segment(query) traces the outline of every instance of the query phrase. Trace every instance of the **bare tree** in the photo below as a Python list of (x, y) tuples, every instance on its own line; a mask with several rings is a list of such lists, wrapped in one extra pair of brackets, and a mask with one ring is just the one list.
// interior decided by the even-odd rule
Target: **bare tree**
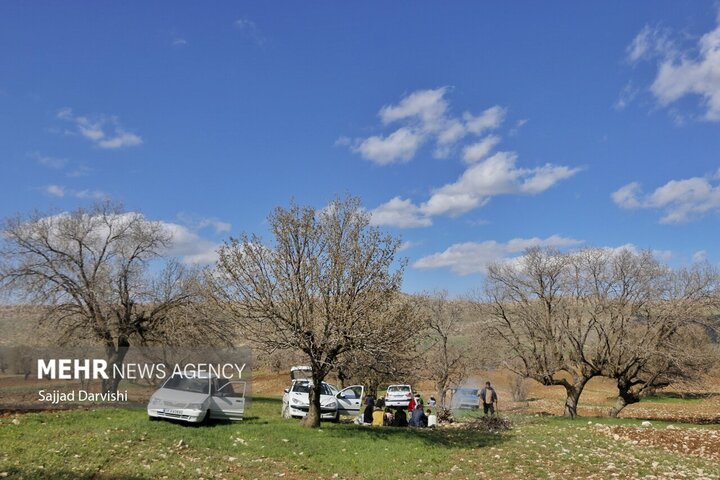
[[(56, 323), (60, 334), (57, 343), (66, 344), (85, 341), (98, 342), (104, 347), (109, 365), (121, 365), (131, 344), (147, 344), (164, 341), (173, 330), (168, 324), (180, 309), (188, 306), (192, 299), (192, 277), (184, 266), (170, 260), (158, 275), (150, 275), (150, 265), (170, 243), (170, 237), (160, 223), (147, 221), (142, 214), (124, 212), (121, 207), (106, 202), (58, 215), (47, 215), (36, 212), (28, 216), (18, 216), (5, 220), (2, 226), (2, 243), (0, 247), (0, 285), (13, 291), (18, 300), (44, 306), (46, 320)], [(103, 391), (116, 391), (120, 379), (111, 377), (103, 382)]]
[(460, 301), (450, 299), (447, 291), (443, 290), (424, 294), (420, 298), (422, 307), (425, 331), (430, 344), (425, 355), (425, 360), (424, 364), (428, 375), (434, 381), (440, 405), (445, 406), (447, 393), (451, 386), (460, 384), (466, 376), (470, 355), (469, 346), (458, 339), (462, 333), (462, 323), (465, 313)]
[(650, 389), (666, 386), (676, 380), (693, 378), (712, 361), (704, 320), (709, 317), (718, 286), (718, 272), (707, 265), (696, 265), (689, 269), (673, 270), (657, 261), (650, 251), (638, 252), (626, 249), (588, 248), (566, 253), (547, 250), (530, 250), (514, 264), (496, 265), (490, 268), (487, 285), (489, 320), (490, 331), (502, 339), (512, 352), (514, 371), (548, 385), (563, 385), (567, 391), (565, 414), (574, 417), (582, 390), (590, 378), (600, 375), (615, 379), (620, 394), (609, 415), (616, 416), (626, 405), (639, 401), (642, 393)]
[(596, 326), (592, 317), (583, 314), (577, 275), (567, 256), (555, 250), (534, 248), (529, 250), (513, 263), (498, 263), (489, 267), (485, 288), (485, 301), (479, 305), (482, 318), (482, 332), (501, 341), (511, 354), (507, 366), (516, 373), (535, 380), (545, 385), (563, 386), (566, 391), (564, 415), (575, 418), (578, 402), (587, 381), (601, 373), (605, 358), (603, 348), (595, 339)]
[(627, 249), (618, 253), (600, 252), (595, 257), (595, 282), (599, 287), (595, 294), (601, 307), (597, 311), (600, 338), (607, 348), (607, 359), (603, 374), (616, 380), (618, 397), (609, 414), (615, 418), (626, 405), (639, 402), (643, 393), (667, 386), (679, 380), (688, 381), (695, 379), (711, 366), (715, 359), (708, 337), (705, 322), (712, 306), (719, 279), (717, 270), (706, 264), (698, 264), (674, 271), (659, 263), (650, 252), (635, 253)]
[(356, 198), (335, 199), (323, 210), (292, 205), (288, 208), (276, 208), (267, 220), (273, 237), (273, 244), (265, 244), (257, 235), (245, 235), (227, 242), (220, 250), (216, 269), (209, 277), (211, 296), (219, 306), (236, 320), (244, 335), (266, 350), (296, 349), (304, 353), (311, 368), (314, 387), (310, 392), (310, 410), (303, 423), (316, 428), (320, 423), (320, 384), (343, 356), (360, 350), (373, 357), (386, 349), (387, 337), (394, 327), (406, 323), (412, 311), (411, 306), (399, 295), (404, 265), (394, 260), (400, 241), (369, 226), (369, 217)]

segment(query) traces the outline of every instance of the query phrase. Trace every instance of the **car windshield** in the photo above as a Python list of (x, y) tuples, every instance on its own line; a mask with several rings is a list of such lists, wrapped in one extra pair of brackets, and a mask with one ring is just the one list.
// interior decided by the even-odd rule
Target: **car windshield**
[(388, 393), (406, 393), (411, 391), (411, 390), (410, 386), (406, 385), (401, 385), (399, 386), (389, 386), (387, 390)]
[[(297, 393), (309, 393), (310, 387), (310, 382), (295, 382), (292, 388), (292, 392)], [(328, 385), (322, 382), (321, 387), (321, 395), (333, 395), (332, 391)]]
[(196, 393), (209, 394), (209, 382), (207, 378), (191, 378), (183, 376), (172, 376), (165, 384), (163, 388)]
[(478, 390), (476, 389), (459, 389), (457, 393), (462, 396), (477, 396), (478, 394)]

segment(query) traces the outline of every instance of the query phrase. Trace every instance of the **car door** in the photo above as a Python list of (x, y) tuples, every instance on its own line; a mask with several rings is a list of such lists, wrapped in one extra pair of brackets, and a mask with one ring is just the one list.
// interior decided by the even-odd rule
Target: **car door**
[(338, 405), (338, 410), (340, 415), (352, 416), (356, 416), (360, 413), (361, 403), (363, 397), (364, 389), (363, 385), (355, 385), (345, 388), (336, 394)]
[(242, 381), (229, 381), (220, 379), (217, 384), (217, 388), (213, 390), (211, 401), (211, 418), (237, 420), (243, 418), (245, 406), (245, 396), (246, 382)]

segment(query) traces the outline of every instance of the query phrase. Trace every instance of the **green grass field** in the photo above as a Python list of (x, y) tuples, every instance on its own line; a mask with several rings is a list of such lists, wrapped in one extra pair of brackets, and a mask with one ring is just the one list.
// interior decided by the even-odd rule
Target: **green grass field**
[[(639, 420), (579, 419), (573, 421), (554, 417), (515, 416), (513, 430), (495, 434), (452, 428), (424, 430), (363, 427), (350, 424), (325, 424), (318, 430), (302, 429), (296, 420), (285, 420), (279, 416), (280, 400), (275, 398), (254, 398), (245, 421), (195, 427), (163, 421), (149, 422), (143, 410), (106, 409), (27, 414), (0, 418), (0, 476), (10, 478), (77, 478), (110, 479), (157, 478), (398, 478), (432, 477), (463, 478), (637, 478), (650, 475), (659, 478), (720, 478), (720, 466), (716, 460), (633, 444), (629, 441), (616, 439), (594, 423), (612, 426), (640, 426)], [(678, 436), (687, 428), (717, 434), (717, 427), (678, 426)], [(665, 430), (666, 424), (654, 422), (652, 428)]]

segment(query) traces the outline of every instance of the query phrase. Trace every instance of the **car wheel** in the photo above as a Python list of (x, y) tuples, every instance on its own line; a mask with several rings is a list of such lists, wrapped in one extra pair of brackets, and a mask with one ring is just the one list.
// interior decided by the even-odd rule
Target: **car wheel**
[(211, 420), (210, 414), (210, 410), (208, 409), (202, 422), (201, 423), (205, 425), (209, 424)]
[(338, 423), (340, 420), (340, 414), (338, 410), (332, 420), (333, 423)]
[(148, 420), (151, 421), (158, 421), (159, 419), (160, 418), (150, 415), (148, 415)]

